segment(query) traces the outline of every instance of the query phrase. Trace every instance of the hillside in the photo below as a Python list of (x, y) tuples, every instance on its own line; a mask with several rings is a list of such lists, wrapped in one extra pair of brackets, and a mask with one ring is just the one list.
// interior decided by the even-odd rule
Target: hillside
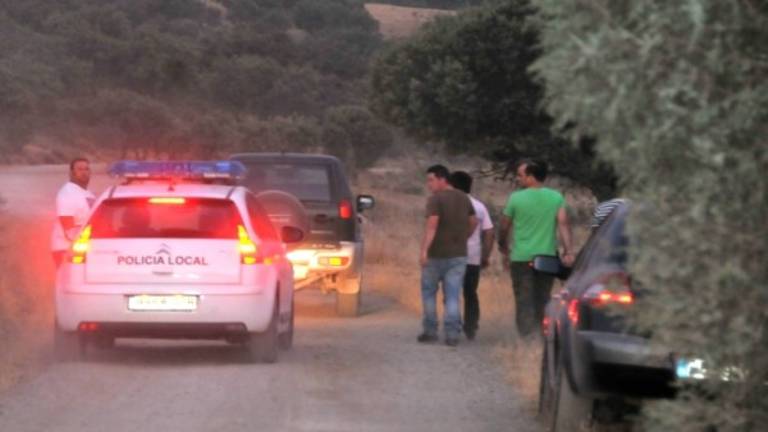
[(366, 3), (365, 8), (379, 24), (379, 31), (385, 39), (395, 39), (407, 37), (411, 35), (420, 27), (425, 23), (439, 16), (454, 15), (456, 12), (452, 10), (414, 7), (396, 6), (386, 4), (374, 3)]

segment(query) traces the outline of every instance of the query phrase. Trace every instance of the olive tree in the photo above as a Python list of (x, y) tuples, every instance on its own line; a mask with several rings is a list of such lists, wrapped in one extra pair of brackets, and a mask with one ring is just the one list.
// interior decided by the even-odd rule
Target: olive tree
[[(625, 195), (635, 200), (635, 211), (629, 225), (631, 237), (630, 264), (635, 283), (652, 293), (635, 308), (637, 322), (653, 332), (655, 342), (674, 349), (679, 355), (703, 359), (710, 376), (694, 388), (683, 386), (677, 399), (647, 405), (644, 424), (649, 431), (739, 431), (768, 429), (768, 301), (768, 178), (768, 50), (768, 3), (755, 1), (724, 2), (719, 0), (618, 2), (607, 0), (561, 1), (535, 0), (540, 10), (542, 54), (533, 67), (546, 88), (546, 107), (560, 125), (571, 125), (573, 133), (596, 136), (596, 152), (617, 168)], [(724, 371), (742, 371), (746, 376), (731, 375), (731, 382), (722, 381)]]

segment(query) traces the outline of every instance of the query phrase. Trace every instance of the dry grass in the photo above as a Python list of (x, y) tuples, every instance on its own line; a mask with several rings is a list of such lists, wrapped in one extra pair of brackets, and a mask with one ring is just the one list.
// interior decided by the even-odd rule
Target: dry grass
[(405, 38), (410, 36), (418, 30), (422, 25), (438, 16), (454, 15), (455, 11), (435, 9), (395, 6), (372, 3), (366, 3), (365, 8), (369, 13), (379, 24), (379, 31), (385, 39), (392, 39)]

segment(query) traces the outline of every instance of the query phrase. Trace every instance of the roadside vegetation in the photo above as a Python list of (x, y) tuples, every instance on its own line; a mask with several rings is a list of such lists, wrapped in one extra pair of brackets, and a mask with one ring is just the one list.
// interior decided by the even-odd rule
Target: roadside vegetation
[[(547, 107), (560, 124), (575, 123), (574, 132), (597, 137), (597, 153), (620, 171), (623, 194), (639, 204), (629, 228), (632, 232), (631, 267), (636, 283), (655, 293), (636, 308), (638, 323), (652, 332), (655, 340), (688, 358), (702, 358), (710, 372), (699, 388), (683, 388), (677, 400), (649, 404), (645, 413), (645, 429), (657, 431), (755, 431), (768, 429), (768, 316), (764, 310), (768, 300), (768, 179), (768, 149), (766, 130), (768, 115), (768, 69), (765, 47), (768, 42), (768, 5), (764, 2), (624, 2), (596, 1), (579, 3), (539, 0), (543, 53), (533, 69), (543, 80), (547, 89)], [(722, 371), (734, 367), (745, 374), (742, 378), (722, 381)]]
[(333, 151), (353, 165), (369, 163), (358, 150), (356, 159), (351, 146), (327, 146), (323, 136), (355, 135), (370, 130), (372, 135), (357, 140), (356, 148), (385, 149), (392, 143), (383, 123), (368, 113), (365, 100), (369, 57), (382, 45), (376, 23), (365, 11), (361, 2), (350, 0), (253, 1), (239, 0), (205, 1), (125, 0), (108, 2), (36, 0), (21, 2), (0, 0), (0, 148), (0, 162), (62, 162), (76, 154), (103, 155), (104, 159), (115, 157), (208, 157), (244, 150), (272, 150)]

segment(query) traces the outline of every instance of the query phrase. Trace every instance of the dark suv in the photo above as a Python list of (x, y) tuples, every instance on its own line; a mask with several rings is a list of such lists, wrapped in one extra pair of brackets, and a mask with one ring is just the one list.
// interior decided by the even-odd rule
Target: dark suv
[[(353, 196), (341, 162), (334, 156), (311, 154), (273, 153), (242, 153), (233, 155), (231, 159), (239, 161), (247, 167), (248, 173), (243, 183), (259, 197), (266, 199), (269, 194), (279, 191), (292, 195), (302, 204), (308, 217), (308, 233), (301, 244), (293, 248), (288, 255), (293, 264), (296, 289), (318, 284), (323, 291), (337, 291), (336, 311), (340, 316), (356, 316), (359, 312), (363, 265), (363, 244), (358, 213), (375, 206), (373, 198), (367, 195)], [(265, 206), (273, 222), (279, 226), (286, 222), (285, 215), (270, 210), (269, 206)]]

